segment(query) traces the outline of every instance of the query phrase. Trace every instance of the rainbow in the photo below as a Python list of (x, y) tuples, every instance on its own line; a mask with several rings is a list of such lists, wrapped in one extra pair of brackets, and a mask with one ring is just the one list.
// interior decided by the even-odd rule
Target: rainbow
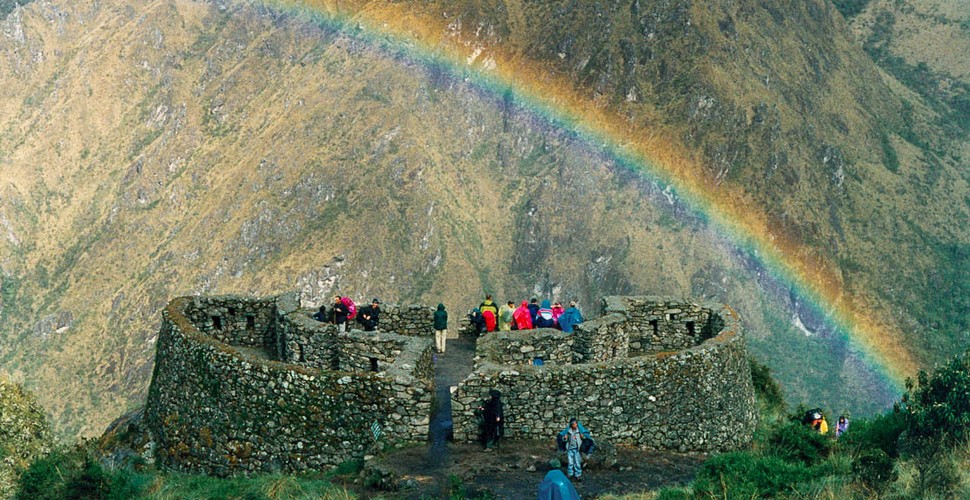
[(556, 129), (569, 131), (579, 140), (660, 189), (695, 218), (731, 243), (739, 252), (769, 274), (775, 282), (793, 291), (800, 301), (810, 306), (816, 315), (826, 318), (833, 330), (845, 339), (850, 349), (897, 394), (902, 392), (903, 381), (920, 368), (912, 353), (903, 346), (901, 333), (880, 319), (864, 297), (850, 297), (842, 287), (835, 268), (819, 252), (772, 228), (772, 223), (738, 186), (717, 185), (664, 132), (639, 126), (577, 89), (573, 83), (558, 77), (552, 66), (465, 39), (448, 26), (449, 18), (420, 11), (426, 4), (416, 6), (385, 2), (314, 0), (270, 0), (271, 6), (308, 17), (315, 23), (346, 35), (393, 56), (424, 66), (444, 69), (493, 96), (511, 96), (517, 105)]

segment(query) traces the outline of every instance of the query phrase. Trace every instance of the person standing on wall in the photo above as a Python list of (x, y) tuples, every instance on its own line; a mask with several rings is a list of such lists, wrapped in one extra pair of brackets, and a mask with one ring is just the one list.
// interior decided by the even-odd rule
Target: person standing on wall
[(558, 322), (559, 318), (565, 310), (560, 301), (555, 301), (552, 306), (553, 319), (555, 323), (558, 329)]
[(523, 300), (521, 306), (515, 310), (513, 316), (515, 324), (518, 330), (529, 330), (533, 328), (533, 324), (531, 318), (531, 313), (528, 306), (528, 302)]
[(380, 303), (378, 299), (374, 298), (371, 304), (361, 309), (358, 315), (358, 321), (363, 327), (365, 331), (375, 331), (379, 325)]
[(333, 323), (337, 325), (338, 332), (342, 332), (346, 331), (346, 327), (349, 311), (342, 298), (339, 294), (334, 297), (334, 303), (332, 307), (331, 314)]
[(485, 300), (480, 304), (479, 308), (480, 312), (484, 315), (487, 311), (491, 311), (494, 317), (497, 318), (499, 309), (497, 305), (493, 301), (491, 294), (486, 294)]
[(565, 451), (567, 455), (568, 466), (567, 475), (570, 478), (574, 478), (578, 481), (582, 481), (582, 462), (581, 451), (586, 450), (587, 452), (591, 451), (593, 444), (590, 432), (575, 418), (571, 418), (567, 427), (560, 432), (557, 437), (557, 446), (560, 451)]
[(550, 302), (549, 300), (543, 300), (542, 304), (535, 317), (534, 326), (537, 328), (554, 328), (556, 324)]
[(514, 320), (513, 316), (514, 314), (514, 305), (512, 301), (508, 301), (499, 308), (498, 323), (500, 331), (510, 331)]
[(527, 306), (530, 312), (530, 317), (532, 325), (535, 325), (537, 321), (537, 317), (540, 307), (539, 303), (537, 298), (533, 297)]
[(435, 341), (437, 352), (441, 354), (445, 354), (446, 346), (448, 314), (443, 303), (439, 303), (436, 310), (433, 315), (433, 319), (435, 334)]
[(569, 302), (569, 307), (562, 313), (558, 319), (558, 324), (561, 330), (566, 333), (572, 333), (575, 326), (583, 322), (583, 318), (581, 313), (576, 304), (575, 300)]

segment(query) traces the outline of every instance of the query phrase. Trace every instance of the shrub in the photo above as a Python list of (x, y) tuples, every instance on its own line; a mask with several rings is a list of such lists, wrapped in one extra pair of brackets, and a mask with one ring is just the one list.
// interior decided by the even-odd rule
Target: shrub
[(837, 9), (841, 12), (844, 17), (848, 19), (857, 15), (863, 11), (870, 0), (833, 0), (833, 3)]
[(953, 457), (955, 449), (970, 439), (970, 355), (965, 353), (957, 356), (946, 365), (937, 369), (931, 376), (920, 370), (916, 381), (907, 380), (907, 392), (902, 399), (906, 410), (906, 439), (905, 454), (910, 457), (917, 472), (917, 487), (919, 496), (933, 493), (950, 494), (961, 481), (960, 472)]
[(790, 463), (776, 456), (757, 456), (749, 452), (733, 452), (716, 456), (703, 464), (697, 474), (693, 487), (696, 497), (737, 498), (768, 497), (776, 496), (782, 492), (791, 490), (793, 485), (810, 480), (811, 474), (808, 468), (798, 463)]
[(769, 437), (767, 453), (785, 460), (798, 462), (809, 466), (819, 463), (827, 457), (831, 450), (831, 443), (830, 439), (807, 426), (797, 423), (791, 423), (775, 430)]
[(36, 460), (24, 471), (19, 480), (19, 489), (15, 498), (24, 500), (35, 499), (39, 500), (63, 498), (65, 489), (63, 484), (65, 473), (70, 474), (70, 470), (76, 468), (69, 462), (73, 460), (69, 453), (62, 450), (56, 450), (47, 455)]
[(690, 490), (685, 488), (665, 488), (656, 493), (655, 500), (691, 500), (693, 496)]
[(83, 468), (70, 477), (67, 482), (65, 488), (65, 498), (81, 500), (85, 499), (100, 498), (98, 499), (113, 497), (111, 490), (112, 479), (97, 462), (86, 459)]
[(765, 409), (771, 411), (780, 411), (784, 409), (785, 405), (784, 397), (781, 388), (771, 375), (771, 369), (765, 365), (759, 363), (752, 358), (749, 358), (749, 362), (753, 385), (757, 399), (761, 402)]
[(138, 497), (147, 486), (149, 477), (127, 469), (117, 470), (107, 470), (89, 454), (83, 443), (73, 448), (56, 450), (44, 457), (35, 460), (21, 476), (16, 498), (27, 499), (86, 499), (90, 498), (113, 499), (124, 499)]
[(846, 447), (853, 449), (859, 452), (865, 452), (871, 450), (880, 450), (891, 458), (899, 458), (899, 437), (906, 428), (906, 415), (899, 410), (893, 410), (884, 414), (867, 419), (851, 423), (848, 431), (840, 438), (840, 442)]
[(881, 495), (889, 485), (897, 480), (898, 476), (895, 470), (895, 464), (893, 459), (883, 451), (879, 449), (875, 449), (866, 452), (853, 461), (852, 468), (853, 475), (855, 479), (863, 484), (865, 488), (878, 495)]
[(970, 356), (965, 352), (935, 371), (932, 376), (923, 371), (919, 372), (916, 382), (907, 380), (907, 393), (903, 399), (907, 414), (907, 432), (911, 437), (937, 443), (949, 450), (970, 438)]

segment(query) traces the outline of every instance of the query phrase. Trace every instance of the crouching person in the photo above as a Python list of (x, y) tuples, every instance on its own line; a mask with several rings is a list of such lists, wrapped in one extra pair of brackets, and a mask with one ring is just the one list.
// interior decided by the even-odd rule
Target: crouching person
[(567, 427), (557, 435), (557, 445), (560, 451), (566, 451), (568, 463), (567, 476), (570, 478), (574, 478), (578, 481), (582, 481), (582, 463), (581, 452), (590, 453), (594, 445), (589, 431), (575, 418), (571, 418)]

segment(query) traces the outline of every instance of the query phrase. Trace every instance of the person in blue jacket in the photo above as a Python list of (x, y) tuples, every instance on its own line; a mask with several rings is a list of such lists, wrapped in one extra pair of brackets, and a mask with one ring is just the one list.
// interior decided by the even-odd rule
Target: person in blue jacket
[(557, 445), (560, 450), (565, 450), (567, 455), (568, 464), (567, 475), (570, 478), (574, 478), (578, 481), (582, 481), (581, 452), (584, 448), (584, 440), (588, 440), (592, 443), (591, 433), (575, 418), (571, 418), (567, 427), (560, 432), (557, 437)]
[(572, 333), (575, 325), (582, 323), (584, 320), (581, 313), (576, 305), (576, 301), (570, 301), (569, 307), (559, 317), (558, 322), (561, 330), (566, 333)]
[(549, 300), (543, 300), (541, 307), (538, 310), (536, 314), (534, 324), (536, 328), (553, 328), (556, 324), (550, 302)]

